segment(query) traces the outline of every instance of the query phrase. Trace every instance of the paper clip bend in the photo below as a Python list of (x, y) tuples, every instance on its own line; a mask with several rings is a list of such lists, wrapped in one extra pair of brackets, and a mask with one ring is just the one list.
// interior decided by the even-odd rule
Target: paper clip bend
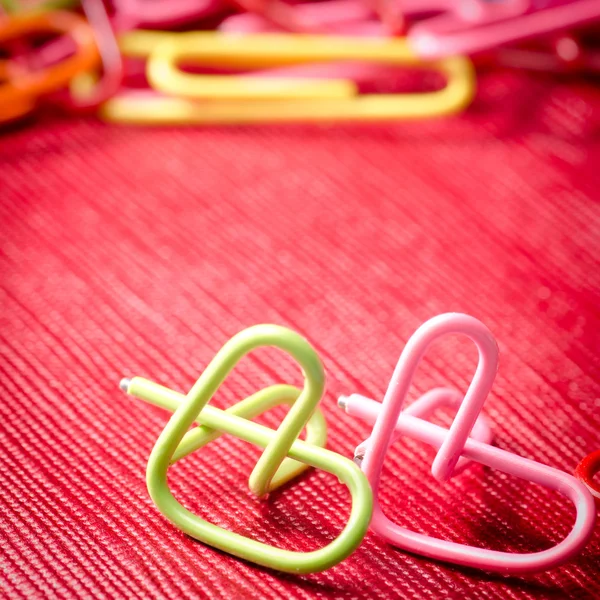
[[(471, 101), (475, 92), (475, 78), (471, 62), (465, 57), (454, 57), (432, 62), (424, 62), (413, 53), (404, 39), (367, 38), (267, 33), (240, 36), (215, 32), (193, 32), (167, 35), (148, 52), (147, 75), (152, 86), (166, 96), (140, 100), (139, 96), (117, 96), (104, 104), (101, 114), (106, 120), (144, 124), (240, 124), (292, 122), (384, 121), (394, 119), (416, 119), (453, 114), (465, 108)], [(399, 94), (359, 94), (355, 83), (348, 79), (328, 79), (269, 76), (268, 68), (342, 61), (355, 61), (438, 71), (447, 79), (445, 87), (434, 92)], [(182, 72), (177, 63), (184, 62), (239, 69), (261, 68), (260, 76), (238, 75), (200, 75)], [(139, 55), (147, 42), (140, 36), (149, 32), (133, 32), (120, 37), (122, 52)]]
[[(185, 533), (207, 544), (245, 560), (281, 571), (293, 573), (309, 573), (322, 571), (335, 565), (352, 553), (361, 542), (368, 528), (372, 512), (373, 497), (366, 477), (352, 461), (315, 444), (297, 439), (304, 426), (309, 423), (324, 390), (324, 374), (322, 364), (311, 345), (299, 335), (283, 327), (272, 325), (259, 325), (241, 332), (224, 345), (186, 396), (139, 377), (122, 381), (121, 386), (123, 390), (146, 401), (175, 411), (153, 448), (147, 466), (147, 484), (150, 495), (160, 512)], [(298, 465), (285, 457), (335, 474), (348, 488), (352, 498), (352, 508), (346, 525), (338, 537), (325, 547), (311, 552), (299, 552), (280, 549), (223, 529), (199, 518), (181, 505), (172, 494), (167, 483), (167, 470), (172, 463), (224, 433), (228, 433), (265, 449), (251, 474), (249, 484), (252, 491), (260, 497), (298, 473)], [(264, 346), (281, 348), (299, 363), (304, 374), (305, 382), (301, 391), (289, 386), (274, 386), (265, 389), (225, 411), (216, 408), (208, 404), (215, 392), (238, 362), (251, 351)], [(247, 419), (281, 402), (292, 403), (291, 408), (276, 432)], [(321, 414), (316, 413), (312, 418), (314, 434), (307, 432), (315, 440), (324, 442), (324, 422)], [(187, 432), (194, 421), (203, 424)]]
[[(444, 314), (431, 319), (421, 326), (409, 340), (401, 355), (382, 403), (356, 395), (342, 398), (340, 403), (347, 413), (375, 424), (370, 438), (358, 447), (357, 454), (364, 454), (361, 467), (371, 484), (374, 496), (373, 530), (394, 545), (414, 553), (444, 561), (507, 574), (520, 574), (546, 570), (561, 564), (581, 551), (592, 534), (596, 513), (593, 499), (585, 485), (569, 474), (492, 446), (474, 429), (473, 437), (468, 437), (495, 378), (498, 354), (497, 346), (489, 330), (478, 319), (462, 314)], [(431, 470), (435, 477), (443, 480), (453, 475), (455, 466), (460, 456), (557, 491), (568, 497), (575, 505), (577, 516), (571, 532), (553, 548), (535, 553), (509, 553), (474, 547), (430, 537), (399, 526), (388, 519), (379, 505), (378, 491), (384, 458), (392, 439), (403, 434), (439, 448)], [(425, 412), (427, 403), (435, 404), (448, 398), (448, 390), (434, 390), (422, 397), (416, 409), (401, 411), (414, 374), (424, 353), (431, 342), (445, 335), (455, 333), (464, 334), (474, 341), (479, 351), (479, 362), (473, 379), (450, 428), (445, 429), (418, 417)]]

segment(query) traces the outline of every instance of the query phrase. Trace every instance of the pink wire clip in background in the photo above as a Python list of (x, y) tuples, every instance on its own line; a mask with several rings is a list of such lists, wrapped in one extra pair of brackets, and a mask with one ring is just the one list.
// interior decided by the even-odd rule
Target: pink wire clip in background
[(386, 33), (381, 23), (374, 18), (373, 11), (369, 4), (362, 0), (326, 0), (322, 2), (293, 5), (285, 3), (281, 0), (274, 0), (263, 5), (263, 10), (250, 10), (248, 0), (238, 0), (249, 12), (233, 15), (225, 19), (219, 28), (223, 31), (243, 33), (258, 33), (282, 31), (360, 36), (382, 36)]
[[(377, 402), (356, 394), (340, 398), (339, 404), (349, 414), (374, 424), (371, 437), (356, 448), (357, 457), (364, 455), (360, 466), (374, 489), (374, 510), (371, 528), (394, 545), (414, 553), (461, 565), (508, 574), (521, 574), (549, 569), (566, 561), (582, 550), (592, 534), (596, 515), (594, 501), (586, 486), (571, 475), (490, 445), (491, 437), (485, 420), (479, 414), (494, 381), (498, 360), (498, 349), (491, 332), (478, 320), (467, 315), (450, 313), (434, 317), (421, 326), (409, 340), (400, 357), (382, 403)], [(378, 491), (384, 458), (391, 443), (403, 434), (425, 442), (439, 449), (431, 469), (437, 480), (445, 480), (457, 473), (456, 464), (461, 470), (466, 464), (462, 459), (469, 459), (557, 491), (569, 498), (576, 507), (577, 515), (572, 530), (565, 539), (552, 548), (539, 552), (518, 554), (485, 549), (442, 540), (408, 530), (395, 524), (384, 515), (378, 500)], [(458, 391), (444, 389), (431, 390), (403, 412), (401, 411), (415, 372), (428, 346), (442, 336), (456, 333), (468, 336), (478, 347), (479, 361), (475, 375), (461, 403)], [(451, 426), (446, 429), (420, 418), (439, 405), (448, 402), (461, 404)]]
[(418, 55), (424, 58), (439, 58), (443, 56), (462, 54), (472, 54), (505, 44), (586, 24), (600, 18), (600, 0), (548, 0), (544, 2), (537, 0), (507, 0), (496, 3), (479, 0), (403, 0), (402, 7), (404, 14), (409, 17), (430, 11), (443, 12), (434, 16), (425, 18), (410, 27), (407, 34), (410, 44)]
[(226, 10), (228, 3), (224, 0), (170, 0), (166, 1), (146, 0), (113, 0), (115, 12), (113, 23), (114, 27), (119, 31), (134, 29), (143, 27), (162, 28), (171, 28), (210, 17)]
[[(58, 91), (46, 98), (65, 109), (75, 112), (82, 112), (95, 109), (103, 102), (114, 95), (118, 90), (123, 80), (124, 72), (123, 62), (117, 41), (104, 2), (100, 0), (81, 0), (81, 6), (88, 23), (92, 28), (102, 63), (103, 72), (100, 80), (84, 93), (73, 94), (67, 89)], [(71, 56), (77, 47), (75, 41), (67, 34), (46, 43), (41, 48), (31, 49), (23, 40), (18, 40), (16, 61), (26, 68), (42, 70)]]
[(124, 70), (123, 61), (113, 29), (103, 0), (81, 0), (83, 12), (93, 29), (102, 62), (103, 73), (100, 80), (85, 95), (76, 97), (69, 93), (62, 99), (61, 104), (66, 108), (73, 110), (83, 110), (94, 109), (117, 92), (124, 78)]
[[(218, 29), (227, 33), (243, 34), (280, 32), (313, 33), (362, 37), (388, 37), (392, 31), (386, 23), (377, 19), (373, 8), (367, 0), (329, 0), (313, 3), (288, 4), (280, 0), (268, 0), (258, 3), (251, 0), (237, 0), (248, 12), (232, 15), (223, 20)], [(268, 71), (269, 76), (321, 78), (330, 77), (353, 80), (357, 84), (371, 84), (391, 78), (401, 70), (397, 67), (369, 62), (346, 61), (308, 65), (293, 65)]]

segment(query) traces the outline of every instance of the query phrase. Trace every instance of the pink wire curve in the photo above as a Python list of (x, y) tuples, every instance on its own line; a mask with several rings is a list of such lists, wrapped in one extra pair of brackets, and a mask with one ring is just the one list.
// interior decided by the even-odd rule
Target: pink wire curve
[(81, 110), (94, 109), (116, 93), (120, 86), (124, 77), (124, 68), (122, 56), (103, 0), (80, 0), (85, 16), (93, 29), (97, 44), (102, 60), (103, 73), (100, 81), (96, 83), (92, 90), (83, 97), (75, 97), (71, 94), (66, 95), (62, 101), (63, 106), (72, 110)]
[(567, 29), (600, 19), (600, 0), (548, 0), (544, 2), (532, 0), (511, 0), (495, 3), (485, 2), (481, 0), (464, 0), (457, 2), (446, 0), (403, 0), (403, 8), (405, 16), (421, 14), (428, 9), (442, 12), (432, 17), (425, 18), (410, 27), (407, 34), (408, 39), (416, 53), (423, 58), (439, 58), (443, 56), (459, 54), (472, 54), (505, 44)]

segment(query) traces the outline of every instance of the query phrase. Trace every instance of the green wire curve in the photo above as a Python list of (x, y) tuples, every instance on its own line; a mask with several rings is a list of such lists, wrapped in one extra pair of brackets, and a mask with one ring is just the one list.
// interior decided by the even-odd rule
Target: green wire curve
[[(315, 351), (305, 339), (286, 328), (274, 325), (257, 325), (236, 335), (220, 350), (186, 396), (182, 395), (142, 378), (137, 377), (128, 382), (127, 393), (175, 411), (153, 448), (147, 466), (147, 485), (151, 497), (161, 513), (184, 532), (205, 543), (251, 562), (282, 571), (294, 573), (318, 572), (334, 566), (353, 552), (363, 539), (371, 520), (373, 500), (371, 489), (365, 476), (351, 460), (316, 445), (325, 441), (325, 424), (321, 414), (315, 410), (324, 390), (324, 373), (322, 364)], [(168, 468), (174, 462), (222, 434), (228, 433), (265, 449), (250, 477), (249, 484), (253, 492), (261, 496), (297, 475), (301, 467), (313, 466), (336, 475), (349, 489), (352, 499), (352, 508), (346, 525), (338, 537), (323, 548), (309, 552), (297, 552), (280, 549), (223, 529), (199, 518), (181, 505), (172, 494), (167, 483)], [(264, 346), (278, 347), (294, 358), (302, 368), (305, 380), (302, 391), (290, 386), (274, 386), (264, 389), (225, 411), (207, 405), (212, 396), (241, 358), (256, 348)], [(292, 406), (277, 431), (247, 420), (282, 401)], [(296, 439), (307, 424), (307, 441)], [(197, 420), (203, 424), (188, 432), (189, 427)]]

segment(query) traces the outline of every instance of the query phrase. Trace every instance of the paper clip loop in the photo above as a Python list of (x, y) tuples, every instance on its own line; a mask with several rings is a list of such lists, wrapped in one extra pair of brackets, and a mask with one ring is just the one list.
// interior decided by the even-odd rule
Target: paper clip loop
[[(209, 545), (254, 563), (289, 573), (312, 573), (330, 568), (351, 554), (361, 542), (368, 528), (372, 512), (372, 493), (366, 477), (352, 461), (311, 442), (324, 443), (325, 422), (316, 408), (324, 390), (323, 366), (312, 346), (301, 336), (283, 327), (272, 325), (259, 325), (241, 332), (225, 344), (205, 370), (186, 396), (139, 377), (120, 382), (123, 390), (146, 401), (175, 411), (153, 448), (147, 466), (147, 486), (152, 499), (162, 514), (185, 533)], [(169, 465), (219, 436), (228, 433), (265, 449), (250, 477), (249, 484), (252, 491), (260, 497), (295, 476), (305, 467), (296, 461), (334, 473), (348, 488), (352, 497), (352, 508), (347, 524), (338, 537), (327, 546), (313, 552), (300, 552), (284, 550), (253, 540), (209, 523), (190, 512), (175, 499), (168, 486), (167, 473)], [(265, 389), (224, 411), (207, 404), (215, 392), (238, 362), (251, 351), (264, 346), (274, 346), (287, 352), (301, 366), (305, 379), (302, 391), (290, 386), (274, 386)], [(292, 405), (277, 431), (247, 420), (273, 406), (284, 402)], [(307, 442), (297, 439), (307, 422)], [(202, 423), (189, 432), (188, 428), (195, 422)]]
[[(357, 455), (365, 455), (360, 466), (371, 484), (374, 496), (372, 529), (392, 544), (411, 552), (444, 561), (481, 569), (509, 574), (531, 573), (555, 567), (578, 553), (586, 544), (592, 533), (595, 521), (594, 501), (585, 485), (569, 474), (491, 446), (480, 433), (469, 436), (494, 380), (499, 351), (491, 333), (478, 319), (462, 314), (444, 314), (433, 318), (421, 326), (409, 340), (400, 357), (382, 403), (356, 395), (340, 398), (340, 405), (349, 414), (374, 424), (371, 436), (357, 448)], [(378, 490), (385, 455), (392, 440), (401, 435), (405, 435), (425, 442), (438, 449), (432, 468), (433, 475), (440, 480), (449, 479), (455, 472), (454, 468), (461, 456), (560, 492), (572, 501), (577, 511), (576, 521), (567, 537), (551, 549), (533, 553), (512, 553), (495, 551), (442, 540), (411, 531), (394, 523), (384, 515), (378, 500)], [(401, 411), (414, 374), (427, 347), (436, 339), (452, 333), (465, 334), (476, 344), (479, 352), (479, 361), (475, 375), (449, 430), (417, 417), (428, 410), (426, 404), (442, 403), (448, 397), (448, 390), (432, 390), (405, 411)]]
[[(158, 44), (150, 45), (158, 37), (150, 32), (131, 32), (120, 37), (121, 50), (126, 54), (139, 55), (148, 50), (147, 76), (152, 86), (167, 96), (141, 100), (135, 96), (118, 96), (103, 105), (102, 114), (107, 120), (146, 124), (232, 124), (286, 122), (360, 121), (364, 122), (397, 119), (415, 119), (453, 114), (465, 108), (474, 96), (475, 84), (473, 68), (468, 58), (455, 57), (433, 62), (424, 62), (413, 53), (404, 39), (364, 38), (286, 34), (229, 35), (218, 32), (198, 32), (166, 35)], [(440, 90), (424, 93), (359, 95), (355, 83), (347, 79), (328, 79), (281, 77), (269, 77), (268, 71), (261, 72), (259, 76), (201, 75), (182, 72), (177, 66), (182, 61), (236, 69), (287, 67), (296, 65), (346, 61), (356, 61), (438, 71), (447, 78), (446, 86)]]

